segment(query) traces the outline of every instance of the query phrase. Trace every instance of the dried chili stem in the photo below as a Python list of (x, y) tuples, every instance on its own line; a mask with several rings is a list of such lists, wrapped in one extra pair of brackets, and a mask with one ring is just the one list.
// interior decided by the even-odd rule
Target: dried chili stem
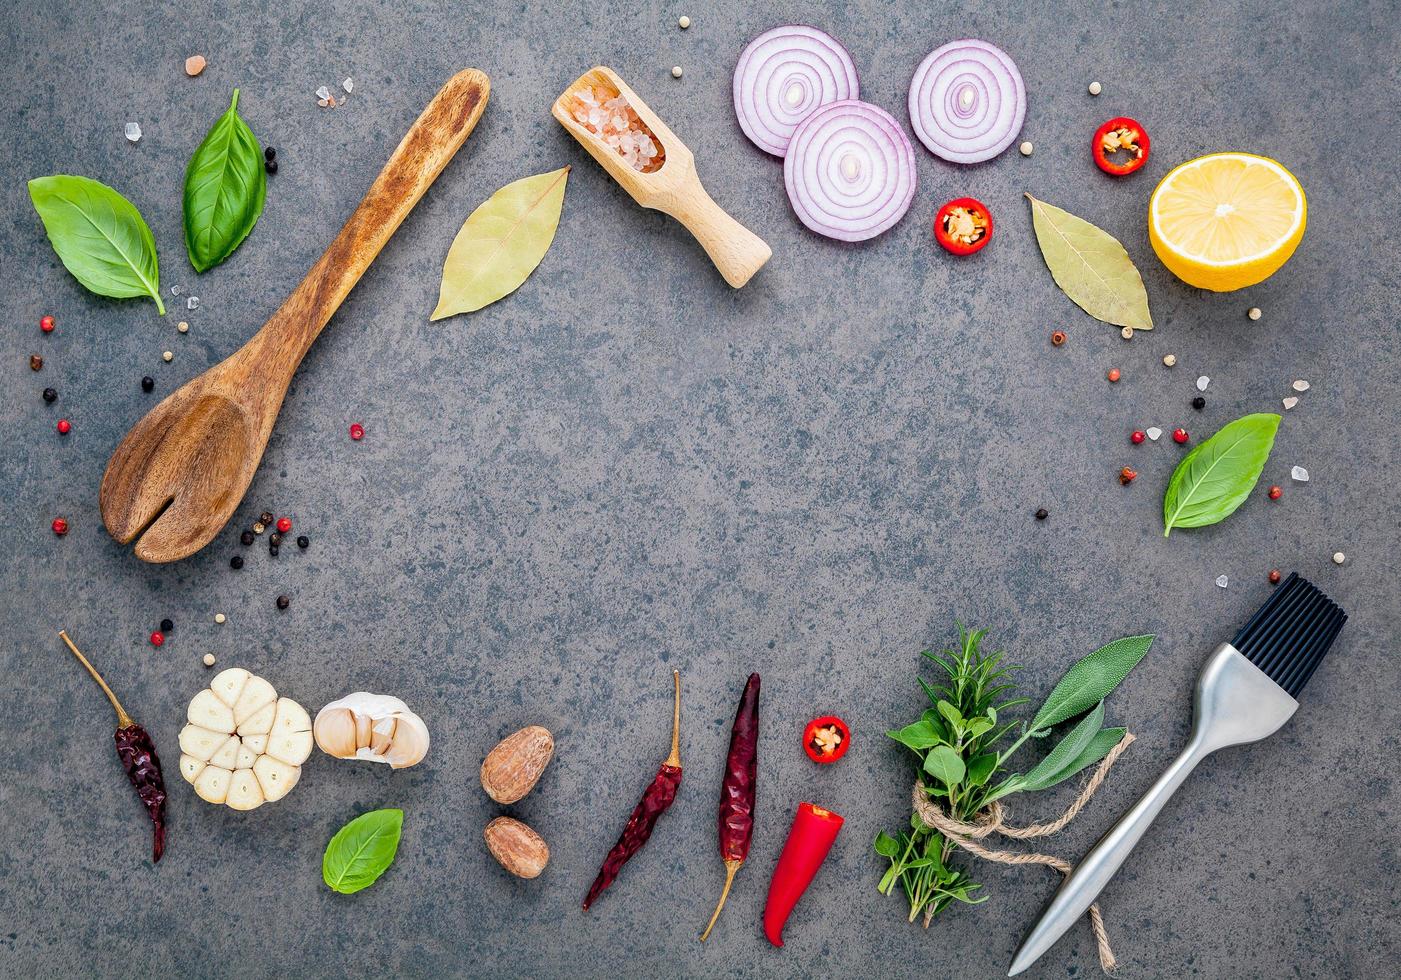
[(727, 875), (723, 890), (713, 914), (706, 928), (700, 937), (700, 941), (705, 942), (717, 921), (726, 901), (737, 873), (744, 862), (740, 860), (726, 860), (725, 863)]
[(103, 678), (76, 646), (65, 631), (61, 630), (58, 635), (103, 690), (117, 713), (119, 729), (135, 725), (134, 720), (126, 712), (113, 692)]
[(679, 727), (680, 695), (679, 670), (673, 670), (674, 682), (674, 703), (673, 726), (671, 752), (663, 764), (680, 768), (681, 764), (679, 753)]

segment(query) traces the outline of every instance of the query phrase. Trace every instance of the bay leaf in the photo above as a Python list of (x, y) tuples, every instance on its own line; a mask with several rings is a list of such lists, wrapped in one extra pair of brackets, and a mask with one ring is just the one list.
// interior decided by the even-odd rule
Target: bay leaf
[(541, 262), (554, 239), (561, 213), (569, 166), (555, 171), (520, 179), (500, 189), (469, 215), (455, 238), (445, 260), (438, 303), (430, 318), (435, 321), (457, 314), (479, 310), (518, 289)]
[(1096, 319), (1112, 324), (1150, 331), (1153, 327), (1146, 293), (1141, 276), (1121, 244), (1102, 229), (1068, 212), (1026, 194), (1032, 209), (1034, 230), (1044, 259), (1055, 281), (1071, 300)]

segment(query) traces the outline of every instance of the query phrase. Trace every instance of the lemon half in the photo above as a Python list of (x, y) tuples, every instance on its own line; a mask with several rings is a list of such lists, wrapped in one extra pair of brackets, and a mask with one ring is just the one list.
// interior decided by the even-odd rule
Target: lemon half
[(1164, 266), (1190, 285), (1214, 291), (1232, 291), (1261, 282), (1280, 268), (1296, 249), (1306, 229), (1307, 204), (1302, 187), (1289, 171), (1272, 159), (1246, 153), (1232, 152), (1207, 155), (1184, 163), (1167, 174), (1154, 191), (1149, 204), (1149, 239)]

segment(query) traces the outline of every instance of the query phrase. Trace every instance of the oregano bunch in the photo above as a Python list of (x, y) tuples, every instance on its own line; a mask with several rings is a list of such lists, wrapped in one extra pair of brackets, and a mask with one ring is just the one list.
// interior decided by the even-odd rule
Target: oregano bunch
[[(1104, 700), (1149, 651), (1153, 635), (1124, 637), (1096, 650), (1069, 668), (1029, 721), (1006, 718), (1007, 712), (1030, 701), (1019, 694), (1013, 676), (1018, 667), (1005, 662), (1005, 652), (985, 652), (981, 647), (987, 631), (960, 628), (958, 648), (921, 654), (942, 670), (935, 683), (918, 678), (930, 705), (917, 721), (887, 735), (912, 751), (916, 773), (930, 799), (956, 820), (970, 822), (994, 801), (1015, 793), (1045, 790), (1100, 762), (1124, 736), (1124, 728), (1104, 728)], [(909, 830), (893, 835), (881, 832), (875, 840), (875, 851), (891, 862), (877, 889), (888, 896), (898, 884), (909, 902), (909, 921), (924, 913), (925, 924), (955, 901), (974, 905), (985, 899), (974, 894), (982, 887), (951, 861), (956, 845), (912, 815)], [(1044, 738), (1066, 723), (1068, 727), (1041, 761), (1024, 773), (1016, 770), (1010, 759), (1030, 740)]]

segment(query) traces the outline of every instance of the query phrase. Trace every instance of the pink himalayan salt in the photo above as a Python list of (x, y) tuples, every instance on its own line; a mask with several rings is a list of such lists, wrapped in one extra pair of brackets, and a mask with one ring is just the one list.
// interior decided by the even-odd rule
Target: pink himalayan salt
[(628, 165), (639, 172), (650, 173), (659, 170), (665, 161), (665, 152), (649, 128), (622, 96), (602, 87), (584, 87), (574, 91), (570, 113), (574, 119), (617, 151)]

